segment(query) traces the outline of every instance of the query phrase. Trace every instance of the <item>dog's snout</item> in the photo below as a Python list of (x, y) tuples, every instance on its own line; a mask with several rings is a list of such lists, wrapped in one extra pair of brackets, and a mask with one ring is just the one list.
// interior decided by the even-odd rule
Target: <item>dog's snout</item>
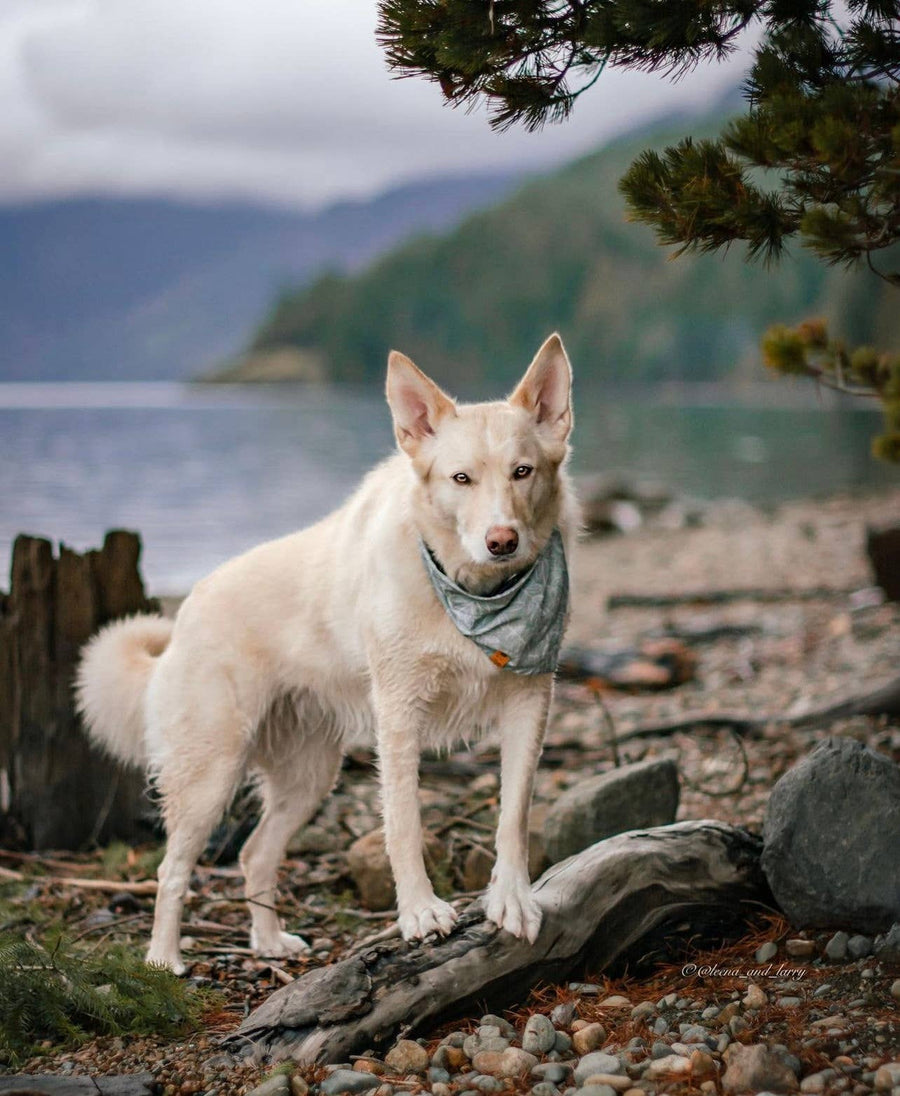
[(485, 539), (488, 550), (494, 556), (501, 557), (513, 554), (517, 549), (519, 540), (517, 532), (510, 527), (494, 526), (488, 530)]

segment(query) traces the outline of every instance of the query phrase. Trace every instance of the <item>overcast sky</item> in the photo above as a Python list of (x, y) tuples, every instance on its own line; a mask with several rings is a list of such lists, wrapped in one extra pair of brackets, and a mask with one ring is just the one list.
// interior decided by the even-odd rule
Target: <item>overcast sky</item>
[(0, 202), (89, 194), (161, 196), (196, 199), (243, 198), (307, 207), (349, 196), (370, 195), (394, 183), (444, 173), (559, 162), (669, 108), (703, 106), (740, 78), (743, 59), (697, 71), (677, 85), (654, 77), (613, 71), (604, 74), (567, 123), (530, 135), (522, 131), (492, 134), (482, 113), (472, 115), (444, 106), (438, 87), (419, 79), (392, 80), (374, 38), (375, 0), (0, 0)]

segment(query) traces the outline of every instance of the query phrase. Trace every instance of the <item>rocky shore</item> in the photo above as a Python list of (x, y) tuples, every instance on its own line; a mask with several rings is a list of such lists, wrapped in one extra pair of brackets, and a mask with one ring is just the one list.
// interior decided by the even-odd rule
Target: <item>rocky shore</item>
[[(743, 938), (719, 949), (688, 939), (677, 962), (608, 980), (588, 970), (582, 982), (545, 986), (504, 1016), (472, 1014), (450, 1028), (330, 1067), (273, 1066), (223, 1053), (217, 1042), (272, 990), (317, 965), (337, 959), (362, 937), (390, 926), (393, 895), (379, 847), (377, 790), (370, 754), (348, 758), (337, 790), (308, 829), (295, 839), (283, 877), (282, 915), (313, 944), (304, 959), (271, 963), (246, 952), (239, 882), (227, 861), (240, 825), (241, 809), (217, 838), (221, 863), (199, 870), (185, 924), (192, 982), (212, 997), (203, 1032), (180, 1041), (104, 1038), (61, 1052), (50, 1046), (20, 1068), (26, 1073), (68, 1077), (139, 1073), (166, 1096), (370, 1092), (380, 1096), (429, 1091), (435, 1096), (504, 1092), (550, 1096), (674, 1096), (721, 1093), (900, 1094), (900, 939), (847, 924), (843, 930), (805, 930), (764, 909)], [(531, 856), (535, 875), (562, 849), (557, 806), (578, 784), (629, 763), (644, 762), (660, 774), (677, 770), (680, 792), (669, 811), (678, 819), (717, 818), (760, 831), (775, 782), (830, 735), (854, 739), (900, 762), (900, 727), (884, 719), (857, 716), (820, 726), (786, 728), (778, 719), (875, 687), (898, 674), (900, 608), (875, 592), (864, 550), (866, 526), (900, 522), (900, 490), (875, 497), (794, 503), (767, 513), (739, 503), (706, 507), (701, 521), (671, 528), (645, 521), (631, 532), (583, 542), (574, 563), (574, 612), (568, 640), (586, 650), (619, 649), (662, 635), (678, 637), (694, 653), (694, 676), (673, 690), (624, 693), (561, 681), (535, 794)], [(430, 759), (423, 765), (422, 804), (438, 890), (467, 903), (489, 878), (498, 789), (496, 744), (486, 741), (471, 751)], [(53, 896), (65, 906), (68, 931), (93, 933), (97, 946), (142, 940), (150, 922), (151, 900), (68, 893), (48, 876), (31, 879), (32, 898)], [(712, 725), (630, 739), (629, 732), (695, 712), (772, 715), (762, 731), (742, 737)], [(117, 865), (123, 881), (142, 877), (139, 855)], [(99, 871), (98, 858), (73, 857), (69, 873)], [(835, 804), (850, 822), (863, 803)], [(900, 859), (881, 870), (900, 872)]]

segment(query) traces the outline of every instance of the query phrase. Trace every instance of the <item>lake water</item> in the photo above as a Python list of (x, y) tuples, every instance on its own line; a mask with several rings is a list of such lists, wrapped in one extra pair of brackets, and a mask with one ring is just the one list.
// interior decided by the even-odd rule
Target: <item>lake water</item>
[[(390, 452), (393, 442), (388, 413), (379, 392), (325, 389), (192, 387), (173, 383), (0, 384), (0, 588), (6, 588), (11, 542), (20, 531), (46, 536), (80, 550), (100, 544), (106, 528), (121, 527), (139, 530), (144, 540), (143, 570), (150, 592), (157, 594), (182, 592), (219, 563), (257, 543), (304, 526), (342, 502), (370, 465)], [(780, 409), (678, 401), (633, 394), (584, 396), (577, 401), (574, 472), (618, 472), (628, 479), (653, 479), (677, 493), (703, 498), (740, 497), (762, 503), (900, 483), (900, 473), (869, 458), (869, 441), (881, 422), (877, 412), (855, 406), (833, 410), (804, 407)]]

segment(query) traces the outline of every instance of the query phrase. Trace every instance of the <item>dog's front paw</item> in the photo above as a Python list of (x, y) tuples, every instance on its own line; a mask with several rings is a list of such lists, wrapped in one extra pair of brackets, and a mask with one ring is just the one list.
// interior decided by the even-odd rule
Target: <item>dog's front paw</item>
[(251, 948), (257, 955), (268, 958), (287, 958), (309, 951), (310, 945), (301, 937), (280, 931), (273, 935), (269, 936), (258, 935), (251, 930)]
[(542, 922), (542, 911), (532, 892), (527, 880), (495, 879), (489, 887), (485, 897), (485, 911), (488, 919), (517, 938), (524, 939), (533, 944), (537, 938)]
[(432, 933), (446, 935), (451, 932), (458, 916), (456, 910), (433, 894), (428, 900), (400, 912), (398, 920), (400, 931), (404, 939), (409, 940), (420, 939)]

